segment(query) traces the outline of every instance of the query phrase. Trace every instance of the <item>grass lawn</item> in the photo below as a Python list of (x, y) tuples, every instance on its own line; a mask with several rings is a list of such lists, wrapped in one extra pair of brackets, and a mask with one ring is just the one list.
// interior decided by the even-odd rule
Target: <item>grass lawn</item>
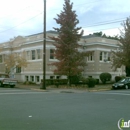
[(86, 88), (89, 90), (96, 90), (94, 91), (103, 90), (111, 90), (112, 89), (111, 85), (112, 87), (112, 84), (99, 84), (94, 87), (92, 88)]
[(78, 86), (72, 85), (71, 86), (65, 85), (59, 85), (58, 87), (54, 86), (56, 85), (48, 86), (48, 88), (56, 88), (61, 89), (59, 88), (64, 89), (81, 89), (79, 90), (83, 89), (82, 90), (94, 91), (107, 90), (111, 90), (112, 86), (111, 88), (112, 84), (97, 84), (99, 85), (95, 85), (95, 87), (90, 88), (89, 89), (87, 85), (82, 85)]

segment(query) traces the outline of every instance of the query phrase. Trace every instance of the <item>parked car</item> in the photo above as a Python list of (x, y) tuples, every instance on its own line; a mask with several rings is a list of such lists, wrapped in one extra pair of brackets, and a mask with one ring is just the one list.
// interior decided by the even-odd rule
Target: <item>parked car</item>
[(8, 74), (2, 73), (0, 73), (0, 87), (3, 87), (7, 85), (11, 87), (11, 88), (15, 87), (16, 83), (17, 85), (17, 80), (13, 78), (10, 78)]
[(115, 89), (121, 88), (128, 89), (130, 88), (130, 77), (127, 77), (117, 82), (112, 85), (112, 88)]

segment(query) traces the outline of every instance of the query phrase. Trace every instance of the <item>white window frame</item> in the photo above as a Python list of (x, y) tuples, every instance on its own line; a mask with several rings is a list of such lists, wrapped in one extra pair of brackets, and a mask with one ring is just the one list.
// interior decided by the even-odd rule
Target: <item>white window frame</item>
[(99, 60), (101, 62), (110, 62), (110, 52), (104, 51), (100, 51)]

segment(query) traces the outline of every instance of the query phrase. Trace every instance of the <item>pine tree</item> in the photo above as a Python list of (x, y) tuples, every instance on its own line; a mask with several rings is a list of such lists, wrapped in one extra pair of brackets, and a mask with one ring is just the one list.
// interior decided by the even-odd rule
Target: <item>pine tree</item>
[(79, 34), (79, 32), (81, 29), (81, 27), (76, 27), (76, 26), (79, 22), (79, 20), (77, 18), (76, 12), (72, 10), (73, 4), (74, 3), (70, 3), (70, 0), (65, 0), (65, 4), (63, 6), (63, 11), (58, 15), (58, 18), (54, 18), (57, 24), (61, 25), (60, 26), (59, 28), (54, 28), (55, 31), (59, 34), (57, 38), (53, 37), (50, 38), (55, 41), (55, 42), (54, 46), (56, 47), (55, 54), (55, 58), (58, 59), (58, 62), (55, 62), (51, 64), (57, 67), (56, 68), (54, 71), (55, 74), (64, 75), (66, 75), (71, 86), (71, 82), (70, 80), (72, 76), (79, 75), (83, 71), (84, 67), (86, 64), (85, 60), (84, 60), (86, 53), (79, 51), (80, 46), (78, 43), (83, 34), (83, 29)]
[(123, 29), (123, 31), (121, 31), (121, 35), (119, 40), (120, 42), (118, 51), (112, 53), (114, 54), (113, 57), (113, 64), (115, 67), (116, 68), (121, 67), (123, 64), (126, 68), (126, 76), (130, 76), (130, 17), (128, 17), (125, 22), (122, 23)]

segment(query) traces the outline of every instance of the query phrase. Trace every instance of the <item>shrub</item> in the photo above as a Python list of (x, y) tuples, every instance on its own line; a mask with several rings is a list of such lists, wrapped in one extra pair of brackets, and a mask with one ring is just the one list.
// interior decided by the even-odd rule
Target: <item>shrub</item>
[(112, 74), (105, 72), (107, 73), (101, 73), (100, 75), (100, 79), (104, 85), (107, 81), (110, 81), (112, 76), (110, 75)]
[(22, 84), (27, 85), (35, 85), (37, 83), (30, 81), (26, 81)]
[[(68, 84), (67, 83), (68, 80), (66, 79), (46, 79), (46, 86), (52, 85), (56, 85), (58, 87), (60, 85)], [(40, 81), (43, 82), (43, 80)]]
[(76, 76), (71, 76), (70, 78), (71, 84), (78, 84), (80, 80), (80, 75), (74, 75)]
[(96, 83), (96, 79), (92, 78), (87, 78), (87, 82), (89, 89), (91, 87), (95, 87)]
[(125, 76), (115, 76), (115, 82), (119, 82), (118, 81), (125, 78)]
[(123, 78), (120, 76), (115, 76), (115, 82), (117, 82)]
[(99, 79), (94, 79), (96, 80), (96, 84), (99, 84)]
[(88, 78), (86, 78), (82, 77), (78, 84), (85, 84), (83, 85), (88, 84)]

